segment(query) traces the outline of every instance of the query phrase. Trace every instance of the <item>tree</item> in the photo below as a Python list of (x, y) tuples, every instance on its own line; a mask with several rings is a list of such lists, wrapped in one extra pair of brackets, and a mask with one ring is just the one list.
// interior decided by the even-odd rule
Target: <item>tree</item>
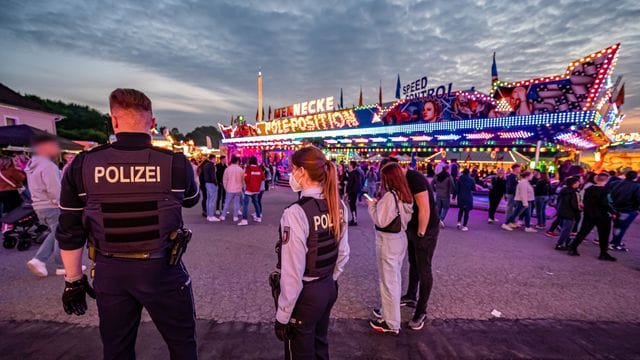
[(196, 146), (206, 146), (206, 136), (210, 137), (212, 142), (212, 146), (215, 148), (219, 147), (220, 140), (222, 139), (222, 135), (216, 126), (200, 126), (185, 135), (185, 140), (193, 140)]
[(47, 99), (43, 99), (35, 95), (25, 95), (25, 97), (44, 106), (51, 112), (62, 115), (64, 118), (56, 123), (57, 132), (60, 136), (74, 140), (84, 140), (95, 141), (101, 143), (107, 142), (108, 137), (111, 133), (111, 120), (109, 115), (101, 113), (97, 110), (84, 105), (69, 103)]
[(185, 139), (185, 135), (184, 135), (175, 127), (171, 129), (169, 133), (174, 140), (179, 141), (184, 141)]

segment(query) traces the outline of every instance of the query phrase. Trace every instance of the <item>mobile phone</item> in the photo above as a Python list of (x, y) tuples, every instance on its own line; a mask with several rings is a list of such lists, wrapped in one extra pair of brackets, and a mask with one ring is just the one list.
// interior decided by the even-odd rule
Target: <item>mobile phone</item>
[(374, 199), (372, 197), (365, 193), (365, 194), (362, 195), (369, 201), (374, 201)]

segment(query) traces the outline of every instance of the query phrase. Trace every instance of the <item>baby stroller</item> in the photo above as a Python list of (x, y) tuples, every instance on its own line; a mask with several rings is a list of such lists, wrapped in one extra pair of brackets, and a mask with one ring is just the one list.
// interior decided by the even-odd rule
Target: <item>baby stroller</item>
[(49, 228), (45, 225), (39, 223), (37, 216), (31, 204), (23, 204), (1, 217), (0, 222), (4, 224), (8, 224), (13, 226), (13, 228), (3, 233), (3, 247), (7, 249), (11, 249), (15, 247), (20, 251), (24, 251), (30, 248), (32, 243), (41, 244), (49, 233)]

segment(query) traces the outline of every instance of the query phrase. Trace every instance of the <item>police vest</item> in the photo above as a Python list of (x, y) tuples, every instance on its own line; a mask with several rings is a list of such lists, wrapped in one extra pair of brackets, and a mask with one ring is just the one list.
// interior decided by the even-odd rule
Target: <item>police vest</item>
[[(304, 272), (304, 276), (313, 277), (324, 277), (332, 275), (337, 261), (338, 253), (338, 242), (333, 234), (331, 230), (332, 226), (329, 222), (329, 214), (327, 205), (325, 199), (317, 199), (310, 197), (303, 197), (296, 202), (303, 210), (308, 220), (309, 232), (307, 239), (307, 245), (306, 264)], [(282, 239), (276, 244), (276, 251), (278, 254), (278, 268), (280, 268), (280, 252)]]
[(86, 198), (83, 219), (84, 226), (87, 231), (89, 245), (97, 248), (100, 252), (105, 254), (162, 251), (170, 245), (169, 234), (182, 224), (181, 205), (184, 194), (184, 185), (172, 184), (172, 171), (174, 156), (172, 152), (151, 147), (133, 150), (121, 150), (107, 145), (87, 153), (83, 156), (82, 169), (83, 186)]

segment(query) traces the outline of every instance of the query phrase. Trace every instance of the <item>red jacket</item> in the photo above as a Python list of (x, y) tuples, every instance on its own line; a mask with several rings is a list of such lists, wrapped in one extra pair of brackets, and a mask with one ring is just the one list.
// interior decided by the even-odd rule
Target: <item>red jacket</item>
[(245, 191), (251, 193), (259, 193), (261, 189), (261, 183), (265, 180), (265, 176), (261, 168), (257, 165), (249, 165), (245, 170), (244, 176), (245, 186), (246, 186)]

